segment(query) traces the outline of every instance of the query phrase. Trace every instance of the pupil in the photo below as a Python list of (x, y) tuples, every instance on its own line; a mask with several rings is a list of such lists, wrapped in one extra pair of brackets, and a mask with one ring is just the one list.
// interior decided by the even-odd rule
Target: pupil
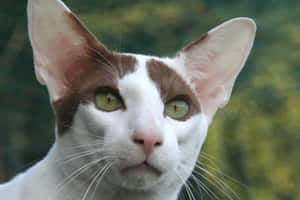
[(112, 99), (111, 97), (112, 96), (108, 94), (107, 97), (107, 103), (110, 104)]
[(178, 105), (174, 104), (174, 111), (177, 112), (177, 106)]

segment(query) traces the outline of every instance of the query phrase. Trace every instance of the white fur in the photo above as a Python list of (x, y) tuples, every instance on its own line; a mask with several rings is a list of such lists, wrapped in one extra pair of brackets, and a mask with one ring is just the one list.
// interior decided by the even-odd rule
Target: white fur
[[(200, 114), (194, 116), (187, 121), (178, 121), (163, 116), (164, 107), (158, 90), (154, 83), (149, 77), (146, 68), (146, 61), (153, 57), (136, 55), (138, 62), (136, 72), (127, 75), (120, 80), (118, 87), (127, 107), (126, 111), (104, 112), (97, 110), (93, 103), (80, 106), (74, 120), (72, 129), (62, 137), (57, 137), (56, 142), (46, 158), (23, 174), (19, 175), (9, 183), (0, 187), (0, 199), (19, 200), (38, 200), (42, 199), (57, 200), (81, 200), (91, 181), (84, 178), (91, 178), (95, 168), (88, 170), (82, 174), (82, 180), (76, 179), (62, 187), (57, 188), (67, 176), (88, 162), (80, 159), (64, 163), (65, 158), (72, 154), (89, 149), (83, 145), (101, 143), (97, 148), (102, 148), (104, 152), (89, 156), (90, 161), (107, 156), (113, 157), (115, 162), (108, 174), (99, 185), (95, 197), (100, 200), (110, 200), (114, 199), (127, 200), (175, 200), (185, 180), (189, 177), (201, 147), (205, 139), (208, 125), (204, 115)], [(132, 142), (132, 135), (136, 129), (148, 130), (153, 128), (163, 134), (163, 145), (154, 150), (147, 161), (164, 173), (159, 179), (151, 173), (131, 172), (125, 175), (120, 173), (121, 168), (138, 164), (144, 160), (145, 156), (141, 148)], [(88, 136), (92, 134), (105, 139), (98, 139)], [(73, 148), (75, 144), (83, 148)], [(90, 195), (85, 200), (92, 200)], [(169, 60), (157, 58), (163, 61)]]
[[(191, 173), (206, 136), (208, 127), (217, 108), (227, 102), (236, 77), (243, 66), (251, 48), (255, 33), (255, 25), (250, 19), (240, 18), (228, 22), (209, 32), (208, 39), (190, 50), (181, 52), (174, 58), (159, 58), (133, 54), (137, 59), (136, 71), (125, 76), (118, 81), (118, 88), (126, 106), (126, 110), (119, 110), (112, 112), (102, 112), (94, 106), (93, 102), (79, 105), (73, 120), (72, 127), (62, 136), (57, 135), (55, 143), (46, 157), (32, 168), (14, 178), (11, 182), (0, 186), (0, 200), (93, 200), (93, 196), (98, 200), (176, 200), (181, 188)], [(69, 88), (64, 84), (66, 63), (60, 61), (73, 60), (68, 55), (77, 55), (86, 44), (86, 39), (74, 30), (65, 12), (71, 12), (61, 1), (53, 0), (29, 0), (28, 8), (29, 30), (34, 53), (36, 74), (41, 83), (46, 84), (52, 100), (56, 100), (64, 96)], [(153, 58), (162, 61), (172, 68), (185, 79), (199, 98), (202, 112), (195, 115), (185, 121), (178, 121), (164, 116), (164, 106), (158, 89), (147, 73), (146, 62)], [(150, 130), (160, 133), (163, 139), (163, 143), (153, 151), (146, 161), (163, 173), (160, 177), (149, 171), (134, 170), (122, 172), (125, 168), (139, 164), (147, 158), (141, 148), (133, 142), (133, 134), (137, 131), (144, 131)], [(102, 168), (106, 172), (103, 177), (98, 174)], [(83, 169), (80, 176), (76, 176), (79, 169)], [(75, 50), (75, 54), (69, 54), (71, 50)], [(97, 185), (97, 190), (91, 186)]]

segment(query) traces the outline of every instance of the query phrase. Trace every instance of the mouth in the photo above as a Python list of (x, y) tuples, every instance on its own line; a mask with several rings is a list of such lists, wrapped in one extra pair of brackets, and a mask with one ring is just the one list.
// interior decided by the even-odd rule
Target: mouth
[(153, 166), (146, 161), (143, 162), (137, 165), (127, 167), (121, 170), (121, 173), (125, 173), (134, 171), (138, 172), (142, 172), (146, 173), (149, 172), (154, 174), (158, 176), (160, 176), (162, 173), (162, 171)]

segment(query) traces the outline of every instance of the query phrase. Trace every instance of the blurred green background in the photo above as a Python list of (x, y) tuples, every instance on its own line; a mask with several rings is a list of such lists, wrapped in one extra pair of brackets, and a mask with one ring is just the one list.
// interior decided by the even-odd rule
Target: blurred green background
[[(255, 44), (246, 66), (238, 78), (230, 103), (225, 109), (219, 110), (209, 130), (209, 135), (204, 147), (202, 157), (209, 157), (209, 161), (205, 158), (202, 161), (216, 167), (232, 178), (227, 177), (209, 167), (212, 173), (220, 178), (224, 178), (226, 183), (232, 187), (242, 200), (300, 200), (300, 65), (300, 0), (171, 0), (69, 0), (65, 0), (66, 4), (73, 10), (98, 38), (112, 50), (163, 56), (172, 56), (182, 47), (192, 41), (197, 39), (204, 33), (215, 26), (233, 17), (246, 16), (253, 18), (257, 22), (258, 30)], [(46, 88), (40, 85), (35, 78), (30, 44), (28, 39), (26, 15), (26, 0), (2, 0), (0, 10), (0, 182), (7, 181), (17, 173), (24, 170), (42, 158), (47, 152), (54, 140), (54, 120)], [(220, 199), (226, 199), (220, 190), (209, 184), (212, 189)]]

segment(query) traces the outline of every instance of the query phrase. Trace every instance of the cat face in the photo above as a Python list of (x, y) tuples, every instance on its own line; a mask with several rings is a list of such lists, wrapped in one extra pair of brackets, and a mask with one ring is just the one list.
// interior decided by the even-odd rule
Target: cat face
[[(56, 146), (59, 150), (61, 159), (77, 154), (80, 159), (75, 159), (61, 167), (69, 174), (76, 169), (86, 167), (85, 177), (97, 176), (105, 183), (128, 189), (147, 190), (159, 190), (176, 186), (180, 187), (191, 173), (202, 145), (205, 139), (208, 127), (218, 108), (223, 106), (228, 102), (235, 79), (242, 68), (251, 49), (255, 33), (255, 25), (252, 20), (245, 18), (238, 18), (227, 22), (210, 31), (198, 40), (182, 50), (174, 58), (163, 58), (133, 54), (124, 54), (112, 52), (97, 41), (62, 2), (54, 0), (48, 1), (35, 0), (29, 2), (28, 10), (29, 16), (29, 30), (34, 54), (36, 75), (39, 81), (47, 86), (56, 117), (57, 131), (57, 137)], [(106, 172), (107, 176), (102, 177)]]
[[(54, 107), (58, 116), (65, 115), (71, 111), (58, 108), (63, 107), (71, 102), (83, 102), (72, 107), (77, 107), (70, 125), (66, 125), (62, 119), (57, 120), (62, 123), (58, 133), (63, 135), (61, 148), (63, 152), (68, 152), (67, 147), (77, 145), (82, 147), (76, 150), (83, 152), (93, 150), (98, 152), (86, 158), (91, 161), (106, 158), (102, 163), (112, 163), (110, 174), (106, 180), (113, 184), (130, 189), (148, 189), (159, 183), (164, 185), (185, 180), (190, 173), (206, 135), (207, 122), (201, 111), (196, 95), (181, 76), (176, 72), (174, 60), (137, 55), (124, 55), (118, 54), (121, 63), (116, 63), (112, 60), (107, 60), (107, 64), (101, 63), (78, 82), (79, 86), (74, 87), (75, 95), (65, 98), (58, 102), (54, 102)], [(108, 98), (117, 98), (108, 103)], [(122, 63), (122, 59), (127, 61)], [(70, 97), (75, 99), (70, 101)]]

